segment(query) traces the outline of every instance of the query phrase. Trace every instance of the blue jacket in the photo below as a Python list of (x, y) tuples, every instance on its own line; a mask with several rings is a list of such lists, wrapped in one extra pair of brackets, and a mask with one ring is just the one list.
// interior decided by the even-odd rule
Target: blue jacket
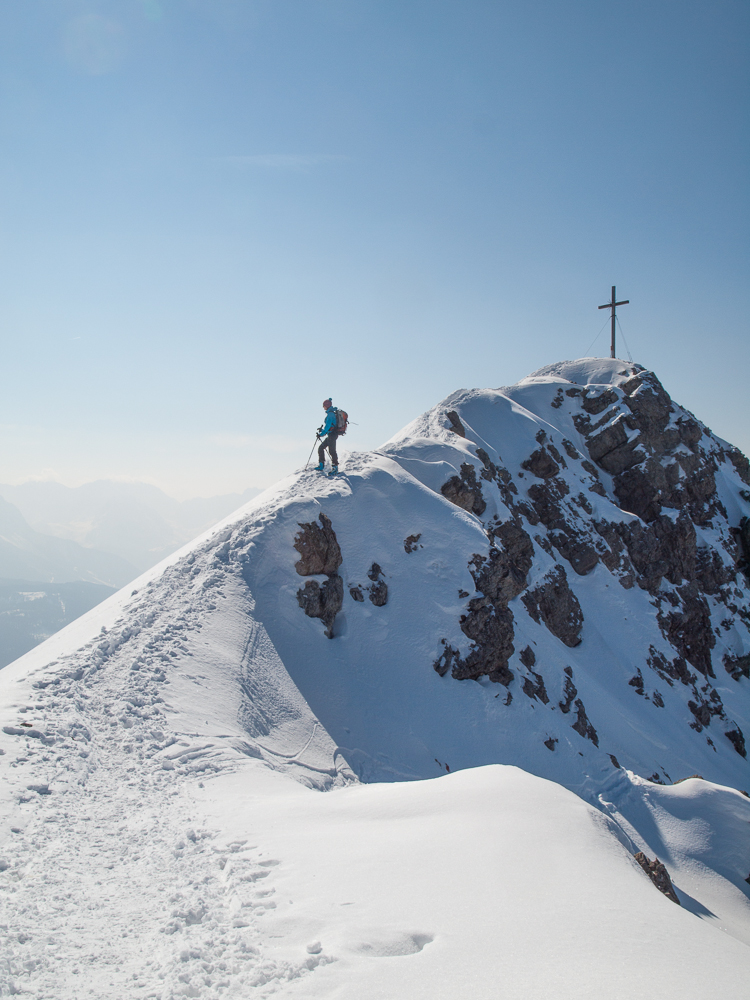
[(331, 405), (326, 412), (326, 417), (323, 425), (320, 431), (320, 436), (324, 437), (337, 427), (337, 409)]

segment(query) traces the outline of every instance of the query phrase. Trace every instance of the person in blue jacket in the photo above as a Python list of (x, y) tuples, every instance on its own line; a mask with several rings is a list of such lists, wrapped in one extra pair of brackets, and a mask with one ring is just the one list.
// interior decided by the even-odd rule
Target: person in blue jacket
[(325, 450), (329, 451), (332, 464), (331, 474), (338, 474), (338, 459), (336, 447), (336, 442), (338, 435), (336, 408), (332, 406), (332, 401), (329, 397), (322, 403), (326, 413), (325, 421), (318, 430), (318, 437), (322, 440), (318, 450), (319, 463), (317, 470), (323, 472), (325, 465)]

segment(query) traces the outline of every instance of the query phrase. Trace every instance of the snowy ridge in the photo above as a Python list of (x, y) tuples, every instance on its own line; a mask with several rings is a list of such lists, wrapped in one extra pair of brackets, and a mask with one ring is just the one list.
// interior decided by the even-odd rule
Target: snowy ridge
[[(750, 732), (748, 600), (744, 519), (750, 512), (747, 461), (671, 401), (653, 375), (618, 361), (587, 359), (550, 366), (503, 390), (459, 390), (373, 453), (345, 455), (338, 479), (303, 471), (289, 477), (0, 674), (0, 877), (5, 883), (0, 994), (158, 997), (240, 997), (248, 989), (309, 997), (494, 996), (499, 974), (513, 997), (596, 995), (603, 969), (620, 969), (619, 940), (644, 963), (628, 962), (612, 995), (702, 996), (680, 957), (685, 946), (701, 950), (714, 984), (736, 991), (750, 941), (748, 798), (744, 733)], [(667, 863), (682, 908), (659, 895), (631, 858), (638, 849)], [(548, 976), (560, 964), (558, 945), (574, 974), (569, 992)], [(488, 845), (458, 866), (461, 878), (445, 874), (469, 843)], [(498, 911), (497, 886), (509, 950), (497, 955)], [(614, 924), (601, 921), (614, 892), (622, 905)], [(599, 872), (592, 885), (566, 874), (575, 868)], [(660, 972), (649, 961), (654, 940), (664, 952)], [(670, 787), (659, 784), (697, 773), (704, 776)], [(445, 898), (429, 888), (449, 878)], [(89, 898), (106, 917), (88, 914)]]

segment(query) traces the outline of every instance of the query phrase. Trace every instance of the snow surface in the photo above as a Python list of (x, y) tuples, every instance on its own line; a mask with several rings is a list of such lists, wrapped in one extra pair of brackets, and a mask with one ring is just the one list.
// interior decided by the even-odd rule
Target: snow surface
[[(0, 995), (157, 998), (269, 996), (355, 998), (699, 997), (742, 994), (750, 956), (750, 806), (747, 762), (717, 736), (715, 749), (690, 728), (682, 691), (664, 690), (665, 709), (636, 696), (627, 682), (651, 642), (660, 641), (651, 604), (637, 587), (624, 593), (601, 565), (574, 583), (585, 614), (583, 644), (572, 650), (519, 612), (516, 647), (533, 643), (540, 663), (574, 666), (576, 684), (600, 735), (600, 747), (580, 736), (558, 710), (522, 695), (506, 705), (503, 685), (439, 677), (432, 668), (442, 637), (464, 649), (459, 592), (475, 589), (467, 562), (488, 545), (483, 523), (441, 496), (440, 486), (483, 445), (517, 475), (540, 430), (580, 440), (564, 408), (550, 421), (550, 402), (562, 380), (621, 380), (627, 365), (585, 359), (543, 369), (513, 388), (456, 392), (373, 454), (342, 455), (345, 476), (328, 481), (306, 471), (291, 476), (0, 673)], [(297, 605), (294, 534), (322, 511), (330, 517), (342, 549), (345, 602), (332, 641)], [(631, 857), (639, 849), (666, 862), (683, 906), (677, 907), (657, 891)], [(386, 607), (350, 601), (346, 587), (367, 584), (371, 563), (381, 565), (390, 592)], [(718, 679), (723, 699), (748, 730), (746, 682)], [(644, 780), (658, 766), (677, 778), (698, 772), (710, 779), (663, 786)], [(468, 432), (465, 441), (448, 432), (444, 414), (456, 408)], [(403, 539), (418, 532), (422, 547), (408, 554)], [(488, 493), (488, 516), (502, 512), (500, 500)]]

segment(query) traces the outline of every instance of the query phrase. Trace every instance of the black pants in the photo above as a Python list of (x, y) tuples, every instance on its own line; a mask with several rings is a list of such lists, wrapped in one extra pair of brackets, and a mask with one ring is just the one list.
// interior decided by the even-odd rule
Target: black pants
[(324, 464), (325, 460), (325, 451), (326, 449), (330, 452), (331, 461), (334, 466), (338, 466), (338, 459), (336, 447), (336, 443), (338, 436), (338, 432), (334, 427), (322, 441), (318, 451), (318, 455), (320, 464)]

